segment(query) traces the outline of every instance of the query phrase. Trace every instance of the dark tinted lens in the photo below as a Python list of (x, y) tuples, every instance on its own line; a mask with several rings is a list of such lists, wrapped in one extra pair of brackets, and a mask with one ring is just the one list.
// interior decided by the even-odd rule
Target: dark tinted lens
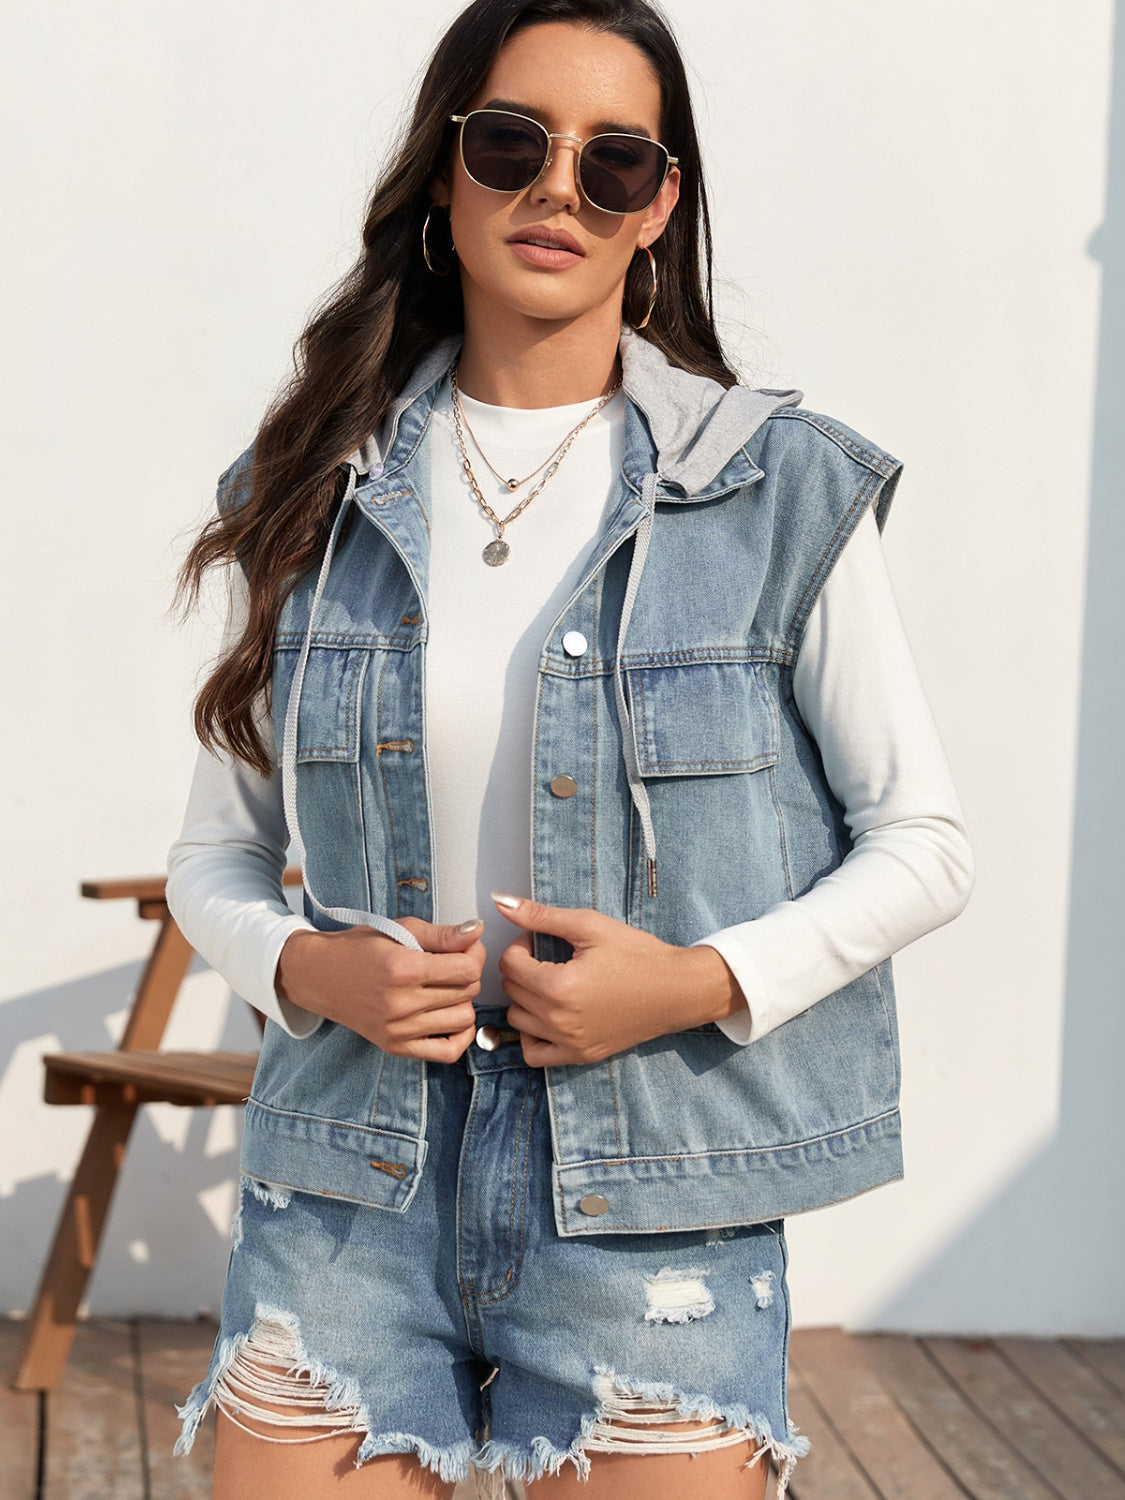
[(470, 115), (463, 125), (461, 142), (464, 165), (470, 176), (481, 185), (498, 191), (515, 192), (526, 188), (537, 176), (546, 158), (547, 133), (533, 121), (502, 112), (480, 111)]
[(594, 206), (617, 213), (635, 212), (648, 207), (655, 198), (665, 174), (666, 156), (663, 146), (653, 141), (629, 135), (602, 135), (593, 139), (583, 147), (580, 160), (581, 185), (586, 197)]

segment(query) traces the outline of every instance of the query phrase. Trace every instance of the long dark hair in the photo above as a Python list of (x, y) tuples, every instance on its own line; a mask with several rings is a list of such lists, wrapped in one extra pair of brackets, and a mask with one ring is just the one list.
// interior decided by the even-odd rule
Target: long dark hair
[[(458, 276), (432, 276), (421, 258), (421, 238), (431, 183), (446, 161), (451, 140), (450, 114), (462, 111), (482, 85), (504, 42), (517, 31), (541, 22), (571, 22), (628, 39), (647, 56), (660, 82), (662, 95), (661, 139), (679, 161), (680, 197), (661, 237), (661, 292), (644, 336), (682, 368), (734, 385), (713, 322), (710, 224), (688, 84), (681, 56), (667, 21), (649, 0), (475, 0), (455, 19), (432, 55), (405, 138), (372, 194), (363, 232), (363, 251), (355, 265), (312, 316), (295, 349), (295, 376), (271, 406), (257, 435), (247, 493), (203, 528), (184, 563), (178, 597), (186, 607), (195, 602), (208, 567), (234, 561), (244, 569), (250, 589), (246, 630), (217, 664), (195, 700), (195, 727), (203, 745), (224, 749), (266, 775), (272, 768), (255, 721), (255, 708), (270, 686), (274, 637), (282, 604), (296, 582), (321, 556), (338, 500), (342, 462), (379, 424), (420, 357), (442, 337), (462, 332), (463, 310)], [(624, 316), (640, 321), (651, 285), (646, 256), (636, 255), (625, 280)]]

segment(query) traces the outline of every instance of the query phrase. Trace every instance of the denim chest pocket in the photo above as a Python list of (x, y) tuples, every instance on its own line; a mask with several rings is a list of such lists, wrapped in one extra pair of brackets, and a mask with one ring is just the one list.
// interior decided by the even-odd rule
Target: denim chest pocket
[(697, 663), (635, 667), (627, 672), (639, 770), (643, 777), (719, 775), (756, 771), (777, 763), (779, 752), (779, 726), (775, 709), (761, 681), (761, 668), (754, 662), (701, 662)]
[[(417, 680), (409, 653), (388, 651), (365, 641), (321, 639), (309, 651), (302, 682), (296, 728), (295, 803), (304, 848), (309, 889), (323, 906), (400, 916), (430, 916), (430, 864), (425, 786), (423, 781)], [(301, 652), (286, 646), (275, 651), (275, 728), (281, 745)]]
[[(365, 678), (371, 654), (369, 650), (313, 646), (310, 651), (305, 669), (298, 712), (296, 759), (298, 764), (326, 762), (357, 763), (359, 758), (361, 705)], [(298, 650), (277, 652), (275, 672), (275, 699), (287, 707), (299, 657)], [(283, 730), (284, 716), (282, 712), (278, 725), (279, 737)]]

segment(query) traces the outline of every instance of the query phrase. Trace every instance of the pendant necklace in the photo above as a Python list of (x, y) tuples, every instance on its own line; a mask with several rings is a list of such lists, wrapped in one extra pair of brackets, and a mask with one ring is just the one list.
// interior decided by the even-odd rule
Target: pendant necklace
[[(478, 506), (495, 529), (496, 536), (482, 550), (482, 558), (489, 566), (498, 567), (507, 561), (511, 549), (504, 536), (505, 530), (537, 497), (556, 472), (578, 435), (614, 396), (622, 383), (618, 379), (610, 389), (566, 436), (549, 457), (524, 479), (505, 479), (491, 464), (469, 426), (462, 407), (457, 378), (457, 366), (453, 367), (451, 378), (452, 406), (456, 433), (462, 466)], [(488, 503), (473, 472), (465, 440), (467, 429), (481, 457), (494, 476), (513, 492), (545, 468), (542, 480), (502, 519)]]

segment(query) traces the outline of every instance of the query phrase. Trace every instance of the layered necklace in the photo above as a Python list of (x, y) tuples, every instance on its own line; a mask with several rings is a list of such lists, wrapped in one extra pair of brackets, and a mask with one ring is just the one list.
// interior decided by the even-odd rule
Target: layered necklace
[[(452, 407), (461, 463), (478, 506), (495, 530), (495, 538), (482, 550), (482, 558), (489, 566), (498, 567), (507, 561), (511, 549), (504, 536), (505, 529), (523, 513), (555, 474), (579, 434), (615, 395), (621, 384), (619, 379), (610, 389), (563, 439), (551, 454), (524, 478), (506, 478), (497, 471), (484, 453), (470, 426), (463, 410), (457, 378), (457, 366), (453, 367), (451, 378)], [(465, 439), (466, 431), (489, 470), (512, 493), (544, 471), (541, 479), (507, 515), (501, 518), (487, 502), (472, 468)]]

